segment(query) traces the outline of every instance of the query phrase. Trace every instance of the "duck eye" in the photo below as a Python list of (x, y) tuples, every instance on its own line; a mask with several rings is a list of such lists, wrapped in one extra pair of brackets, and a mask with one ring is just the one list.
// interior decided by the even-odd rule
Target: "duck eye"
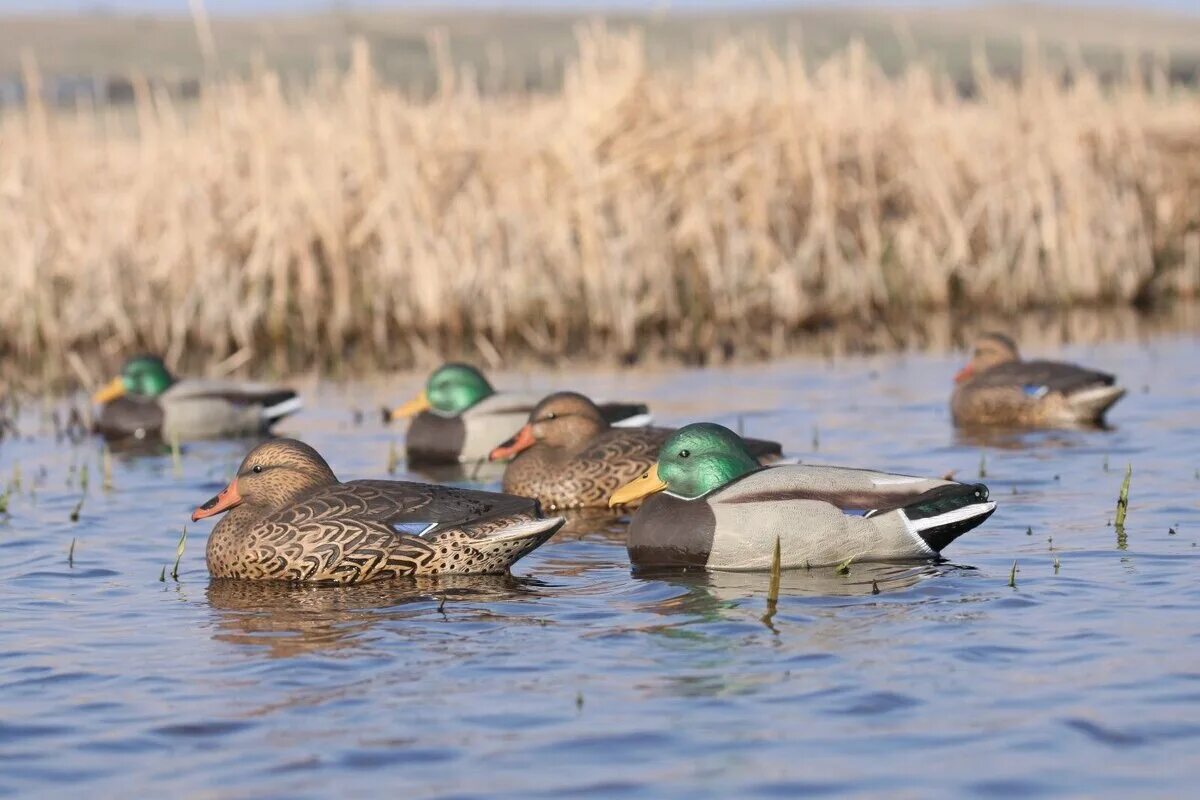
[(257, 473), (261, 473), (263, 469), (261, 465), (256, 465), (252, 468), (252, 472)]
[(550, 412), (546, 415), (545, 419), (547, 420), (551, 420), (556, 419), (557, 415), (555, 412)]
[(688, 458), (690, 455), (690, 451), (686, 449), (679, 451), (679, 458)]

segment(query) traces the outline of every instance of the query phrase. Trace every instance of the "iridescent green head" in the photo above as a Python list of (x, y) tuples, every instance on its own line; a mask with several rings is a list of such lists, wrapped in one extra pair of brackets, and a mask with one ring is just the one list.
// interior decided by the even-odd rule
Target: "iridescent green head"
[(737, 478), (761, 468), (761, 464), (749, 453), (743, 440), (732, 430), (715, 423), (695, 423), (679, 429), (660, 449), (657, 472), (669, 493), (689, 499), (708, 494)]
[(143, 355), (129, 359), (122, 368), (121, 380), (128, 394), (152, 397), (162, 394), (173, 384), (174, 380), (161, 358), (151, 355)]
[(446, 416), (454, 416), (460, 414), (494, 393), (494, 389), (475, 367), (460, 363), (448, 363), (435, 370), (428, 378), (425, 389), (415, 398), (389, 411), (385, 410), (385, 419), (396, 419), (414, 416), (422, 412), (431, 411)]
[(679, 429), (661, 447), (657, 462), (645, 474), (617, 490), (610, 498), (610, 506), (628, 505), (652, 493), (665, 490), (669, 493), (685, 499), (694, 499), (708, 494), (726, 485), (735, 479), (760, 469), (761, 465), (749, 452), (740, 436), (723, 426), (712, 423), (695, 423)]
[(448, 363), (434, 371), (427, 381), (425, 393), (431, 409), (443, 414), (460, 414), (492, 394), (494, 390), (479, 370), (470, 365), (459, 363)]
[(94, 394), (93, 400), (101, 405), (126, 395), (150, 398), (159, 396), (173, 384), (174, 380), (160, 357), (149, 355), (132, 357), (124, 365), (121, 375)]

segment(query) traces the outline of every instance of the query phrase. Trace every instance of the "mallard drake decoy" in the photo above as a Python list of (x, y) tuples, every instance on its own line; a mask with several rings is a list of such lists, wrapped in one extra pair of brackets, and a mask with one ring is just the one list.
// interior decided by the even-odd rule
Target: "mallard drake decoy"
[(244, 382), (174, 378), (159, 356), (143, 355), (128, 359), (120, 376), (95, 393), (92, 400), (102, 407), (95, 423), (95, 430), (110, 439), (166, 439), (177, 438), (182, 440), (254, 435), (267, 432), (274, 423), (301, 408), (301, 401), (296, 392), (287, 388)]
[[(955, 538), (983, 522), (995, 510), (986, 487), (865, 470), (825, 466), (791, 465), (763, 467), (733, 430), (707, 422), (682, 427), (664, 443), (653, 466), (613, 494), (609, 503), (615, 507), (647, 498), (633, 517), (626, 542), (633, 565), (640, 568), (700, 567), (717, 570), (770, 570), (778, 538), (782, 568), (819, 567), (854, 561), (877, 561), (933, 558)], [(867, 512), (860, 516), (847, 511)]]
[(564, 523), (562, 517), (543, 517), (536, 501), (510, 495), (411, 482), (372, 480), (340, 482), (325, 461), (313, 448), (296, 440), (282, 439), (260, 444), (245, 457), (234, 479), (222, 492), (194, 511), (192, 521), (227, 512), (209, 536), (206, 558), (213, 577), (351, 583), (408, 575), (500, 573), (548, 539)]
[(971, 361), (955, 376), (956, 385), (951, 400), (952, 417), (957, 425), (1038, 426), (1102, 424), (1107, 410), (1125, 394), (1125, 389), (1117, 385), (1113, 375), (1065, 363), (1046, 361), (1022, 361), (1014, 341), (1003, 334), (990, 333), (978, 338)]
[[(651, 427), (613, 428), (590, 399), (575, 392), (559, 392), (544, 398), (529, 414), (528, 421), (512, 438), (492, 450), (489, 457), (493, 460), (512, 458), (503, 475), (504, 491), (537, 498), (548, 509), (606, 508), (613, 491), (647, 469), (655, 460), (662, 445), (674, 433), (673, 429)], [(779, 457), (782, 446), (776, 442), (750, 439), (746, 444), (758, 457)]]
[[(544, 395), (496, 391), (478, 369), (468, 364), (447, 363), (431, 374), (423, 391), (413, 400), (384, 413), (385, 420), (413, 417), (406, 436), (407, 457), (410, 464), (437, 464), (479, 461), (485, 459), (495, 444), (513, 435), (527, 420), (531, 410)], [(633, 427), (649, 424), (650, 420), (647, 405), (634, 403), (607, 403), (599, 406), (604, 418), (612, 425)]]

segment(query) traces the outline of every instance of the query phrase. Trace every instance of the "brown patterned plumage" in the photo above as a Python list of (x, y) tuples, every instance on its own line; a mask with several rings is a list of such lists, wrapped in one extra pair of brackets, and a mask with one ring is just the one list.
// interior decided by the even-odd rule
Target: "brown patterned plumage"
[[(605, 509), (613, 492), (647, 470), (657, 459), (660, 447), (674, 431), (663, 427), (617, 428), (610, 426), (594, 403), (582, 394), (561, 391), (544, 398), (531, 412), (528, 423), (512, 438), (494, 449), (490, 457), (494, 460), (513, 458), (504, 471), (503, 491), (536, 498), (549, 510), (590, 508)], [(780, 455), (782, 447), (776, 442), (748, 439), (747, 443), (756, 456), (769, 460)]]
[(295, 440), (281, 439), (262, 444), (248, 454), (228, 487), (194, 512), (193, 520), (228, 512), (208, 537), (207, 564), (214, 577), (350, 583), (402, 576), (445, 573), (480, 574), (501, 572), (550, 537), (564, 522), (560, 517), (542, 518), (536, 501), (509, 495), (410, 482), (365, 480), (340, 483), (323, 458), (311, 447)]
[(972, 359), (955, 378), (956, 386), (951, 398), (951, 411), (956, 424), (962, 426), (1003, 426), (1042, 427), (1102, 424), (1107, 410), (1125, 394), (1125, 390), (1116, 385), (1113, 375), (1059, 362), (1021, 360), (1015, 342), (1003, 334), (989, 333), (977, 340)]

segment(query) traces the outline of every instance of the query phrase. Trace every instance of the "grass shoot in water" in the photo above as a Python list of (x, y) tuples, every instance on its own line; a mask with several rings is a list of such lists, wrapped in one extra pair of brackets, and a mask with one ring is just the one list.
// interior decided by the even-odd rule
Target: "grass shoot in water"
[(777, 535), (773, 553), (768, 590), (766, 611), (761, 619), (766, 625), (770, 626), (777, 607), (781, 576), (781, 541)]
[(1124, 527), (1127, 514), (1129, 493), (1132, 471), (1132, 466), (1129, 464), (1120, 490), (1114, 523), (1119, 532), (1123, 532)]
[(187, 532), (186, 526), (184, 526), (177, 547), (177, 554), (171, 575), (172, 579), (178, 582), (179, 567), (183, 553), (184, 555)]
[(73, 537), (70, 544), (68, 554), (68, 566), (73, 569), (73, 556), (76, 544), (76, 538)]
[(1018, 569), (1016, 560), (1014, 560), (1010, 573), (1010, 576), (1008, 586), (1012, 588), (1017, 588), (1016, 577)]
[(81, 495), (80, 499), (73, 509), (70, 514), (70, 521), (74, 523), (79, 521), (82, 507), (86, 496)]

